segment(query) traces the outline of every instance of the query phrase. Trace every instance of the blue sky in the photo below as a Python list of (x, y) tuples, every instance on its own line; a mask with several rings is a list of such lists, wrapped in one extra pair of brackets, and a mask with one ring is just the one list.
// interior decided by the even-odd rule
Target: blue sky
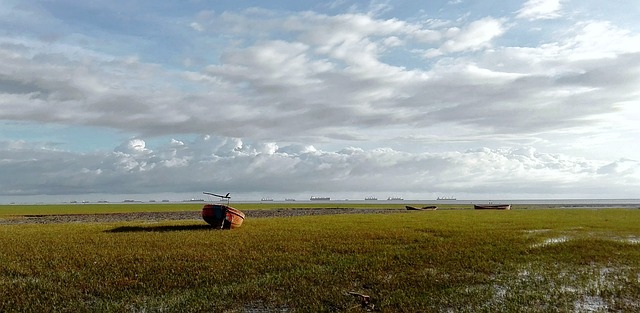
[(640, 91), (640, 3), (555, 0), (503, 1), (281, 1), (275, 2), (253, 1), (6, 1), (0, 3), (0, 202), (45, 199), (51, 201), (117, 199), (136, 196), (193, 195), (205, 190), (231, 192), (244, 199), (322, 196), (357, 199), (372, 195), (427, 199), (450, 194), (466, 199), (527, 198), (637, 198), (640, 193), (640, 150), (637, 146)]

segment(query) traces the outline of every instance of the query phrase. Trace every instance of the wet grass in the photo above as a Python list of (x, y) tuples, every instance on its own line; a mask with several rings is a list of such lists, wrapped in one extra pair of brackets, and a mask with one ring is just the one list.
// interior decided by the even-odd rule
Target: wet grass
[[(95, 311), (111, 312), (210, 311), (250, 312), (262, 310), (296, 312), (358, 312), (372, 309), (383, 312), (634, 312), (640, 309), (640, 209), (581, 210), (523, 210), (501, 211), (448, 210), (390, 214), (313, 216), (282, 218), (247, 219), (241, 228), (230, 231), (213, 230), (192, 221), (161, 222), (96, 223), (0, 225), (0, 312)], [(371, 305), (364, 306), (349, 291), (371, 296)]]

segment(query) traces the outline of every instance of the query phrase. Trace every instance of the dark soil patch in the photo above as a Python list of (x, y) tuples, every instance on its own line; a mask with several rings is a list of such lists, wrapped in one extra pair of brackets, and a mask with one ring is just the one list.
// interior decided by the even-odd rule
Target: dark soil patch
[[(113, 222), (136, 221), (148, 221), (153, 222), (177, 220), (202, 220), (200, 211), (178, 211), (176, 212), (144, 212), (122, 213), (79, 214), (41, 215), (18, 215), (4, 218), (0, 217), (0, 224), (39, 224), (62, 223), (96, 223)], [(315, 215), (350, 214), (406, 213), (408, 211), (396, 209), (373, 209), (351, 208), (321, 208), (309, 209), (302, 208), (298, 209), (285, 209), (251, 210), (243, 211), (247, 218), (266, 218), (289, 217)]]

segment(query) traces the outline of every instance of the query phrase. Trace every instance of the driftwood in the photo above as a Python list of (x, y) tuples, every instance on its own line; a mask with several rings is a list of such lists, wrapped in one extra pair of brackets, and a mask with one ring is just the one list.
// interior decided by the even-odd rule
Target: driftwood
[(360, 306), (365, 309), (371, 310), (374, 309), (374, 304), (372, 304), (370, 300), (370, 296), (354, 292), (348, 292), (349, 295), (352, 295), (356, 297), (360, 302)]

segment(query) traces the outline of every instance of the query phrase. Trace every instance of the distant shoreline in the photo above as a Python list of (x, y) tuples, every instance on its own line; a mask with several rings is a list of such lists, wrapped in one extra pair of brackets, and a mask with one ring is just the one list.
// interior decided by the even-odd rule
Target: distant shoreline
[[(409, 199), (402, 200), (379, 200), (375, 202), (378, 204), (409, 204), (442, 205), (450, 206), (461, 205), (488, 204), (509, 204), (519, 206), (528, 205), (535, 206), (559, 208), (604, 208), (627, 207), (640, 207), (640, 199), (519, 199), (515, 200), (503, 199), (489, 200), (485, 199), (475, 200), (461, 200)], [(1, 206), (22, 205), (78, 205), (78, 206), (90, 204), (103, 205), (129, 205), (138, 204), (171, 205), (189, 203), (195, 204), (200, 203), (219, 202), (215, 199), (211, 199), (195, 201), (173, 200), (127, 200), (118, 201), (79, 201), (57, 202), (31, 202), (27, 201), (21, 202), (0, 203)], [(347, 205), (352, 204), (370, 204), (372, 201), (364, 200), (352, 200), (345, 199), (341, 200), (294, 200), (299, 204), (325, 204), (330, 205), (343, 204)], [(257, 200), (241, 200), (231, 201), (232, 203), (241, 204), (256, 204), (265, 203), (264, 200), (259, 199)], [(281, 200), (277, 199), (267, 201), (270, 203), (278, 204), (279, 203), (285, 204), (294, 201), (290, 198)]]

